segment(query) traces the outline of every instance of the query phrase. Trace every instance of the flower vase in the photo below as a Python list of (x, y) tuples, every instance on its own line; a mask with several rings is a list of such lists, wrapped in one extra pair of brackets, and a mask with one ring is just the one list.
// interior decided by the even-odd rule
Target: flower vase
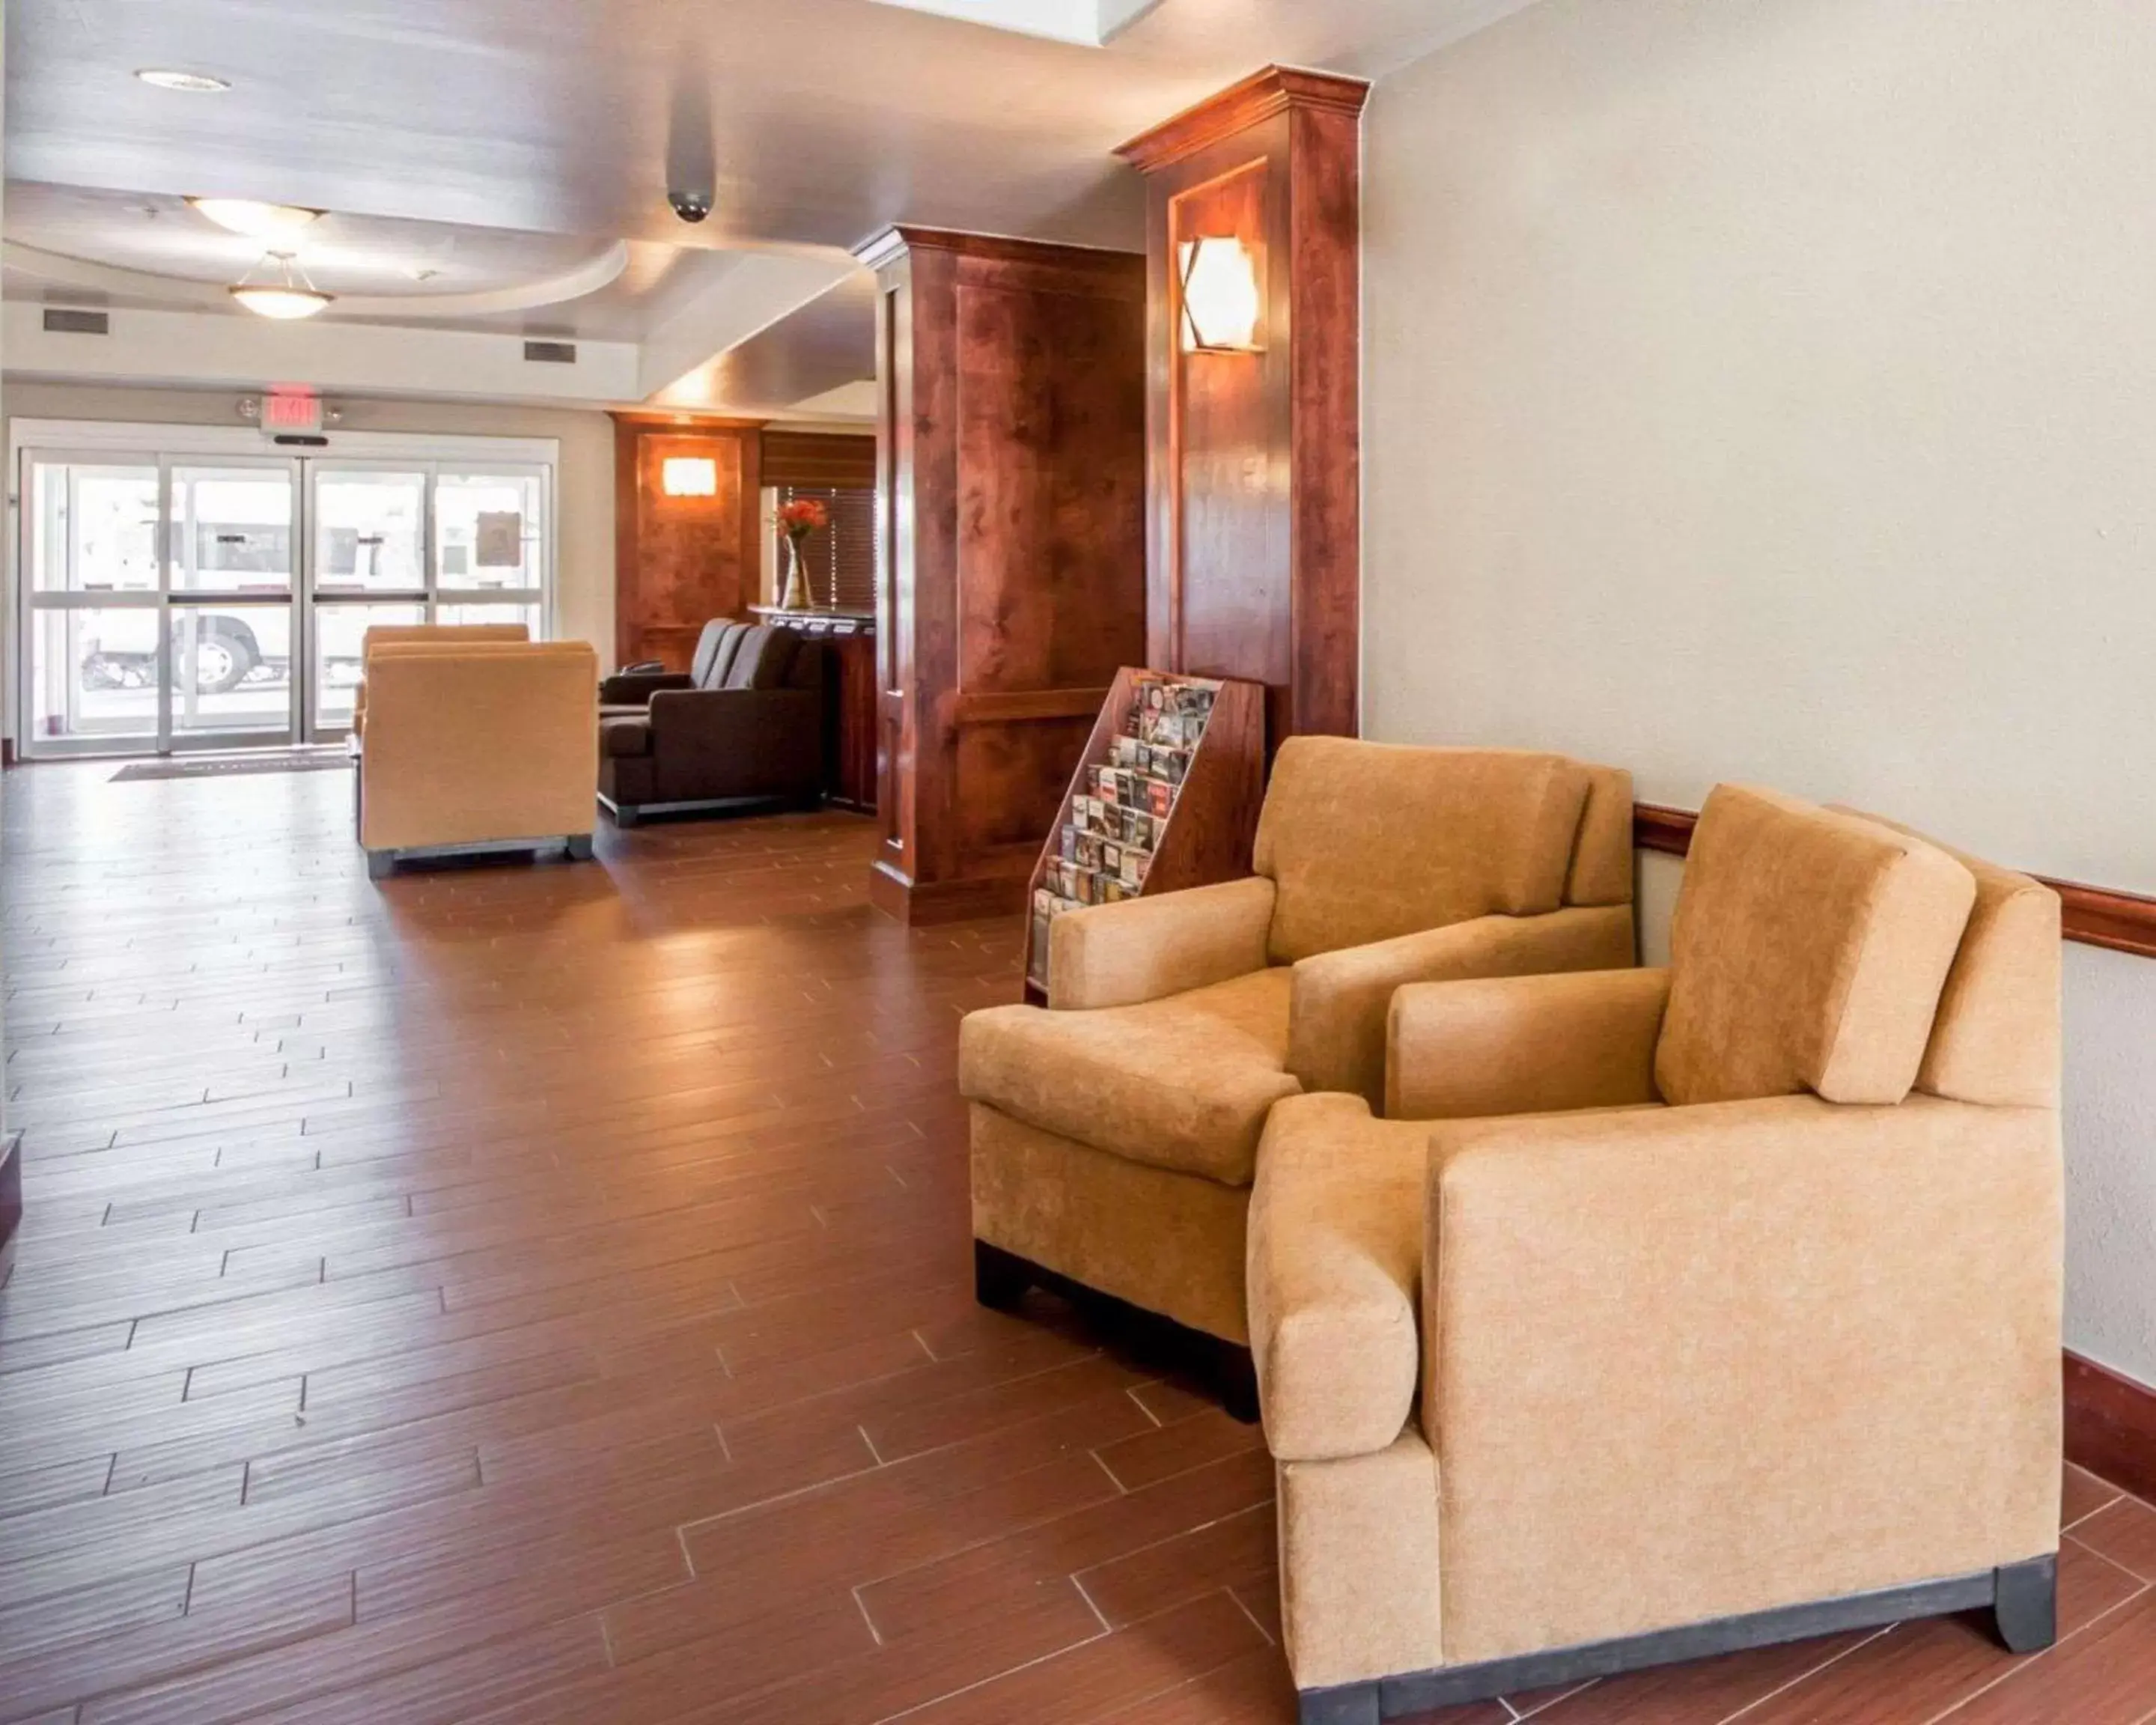
[(798, 610), (810, 608), (812, 603), (806, 579), (799, 540), (790, 536), (785, 541), (788, 557), (787, 575), (780, 606), (783, 610)]

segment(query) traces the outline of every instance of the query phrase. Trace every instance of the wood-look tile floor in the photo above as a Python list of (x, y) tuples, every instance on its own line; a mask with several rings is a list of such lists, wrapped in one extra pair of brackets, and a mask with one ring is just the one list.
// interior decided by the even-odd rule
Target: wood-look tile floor
[[(870, 824), (833, 814), (604, 831), (598, 864), (485, 864), (365, 880), (341, 774), (110, 784), (109, 765), (18, 768), (3, 786), (8, 1118), (23, 1132), (28, 1216), (0, 1306), (0, 1720), (186, 1725), (229, 1721), (743, 1725), (1271, 1724), (1293, 1717), (1277, 1636), (1270, 1470), (1255, 1435), (1042, 1299), (1021, 1322), (971, 1303), (962, 1117), (951, 1077), (959, 1015), (1017, 992), (1014, 923), (907, 932), (865, 907)], [(1448, 1713), (1451, 1725), (1672, 1725), (2156, 1720), (2156, 1510), (2071, 1474), (2060, 1646), (2017, 1662), (1964, 1619), (1810, 1643)]]

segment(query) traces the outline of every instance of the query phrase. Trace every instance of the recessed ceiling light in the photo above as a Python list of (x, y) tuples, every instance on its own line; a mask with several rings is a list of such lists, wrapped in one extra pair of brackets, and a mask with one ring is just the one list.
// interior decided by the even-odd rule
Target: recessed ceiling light
[(333, 303), (333, 296), (314, 287), (303, 269), (298, 269), (292, 253), (275, 251), (266, 254), (258, 269), (268, 266), (280, 269), (282, 280), (264, 284), (253, 283), (250, 276), (228, 290), (239, 305), (259, 316), (279, 321), (299, 321), (316, 316)]
[(139, 69), (133, 74), (140, 80), (162, 89), (192, 93), (223, 93), (234, 87), (229, 80), (213, 75), (177, 69), (151, 68)]
[(291, 235), (315, 223), (324, 213), (317, 209), (244, 199), (210, 198), (188, 198), (185, 202), (209, 221), (233, 233), (254, 238), (274, 238)]

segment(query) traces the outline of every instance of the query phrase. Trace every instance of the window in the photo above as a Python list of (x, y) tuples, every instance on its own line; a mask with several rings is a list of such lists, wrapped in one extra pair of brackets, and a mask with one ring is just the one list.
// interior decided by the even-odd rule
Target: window
[[(829, 513), (830, 526), (808, 536), (801, 547), (812, 603), (820, 608), (873, 613), (875, 608), (876, 527), (875, 491), (867, 488), (781, 485), (772, 489), (773, 512), (791, 501), (810, 498), (824, 503)], [(783, 584), (785, 565), (783, 537), (773, 525), (777, 568)]]

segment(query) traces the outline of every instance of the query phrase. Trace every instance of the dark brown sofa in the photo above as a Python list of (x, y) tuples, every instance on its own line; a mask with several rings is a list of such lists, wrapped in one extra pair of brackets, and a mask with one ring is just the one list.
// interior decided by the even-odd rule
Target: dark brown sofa
[(824, 655), (817, 644), (793, 631), (721, 620), (706, 624), (687, 674), (634, 673), (607, 678), (600, 687), (599, 799), (620, 826), (632, 825), (644, 814), (709, 809), (748, 802), (818, 802), (823, 788)]

